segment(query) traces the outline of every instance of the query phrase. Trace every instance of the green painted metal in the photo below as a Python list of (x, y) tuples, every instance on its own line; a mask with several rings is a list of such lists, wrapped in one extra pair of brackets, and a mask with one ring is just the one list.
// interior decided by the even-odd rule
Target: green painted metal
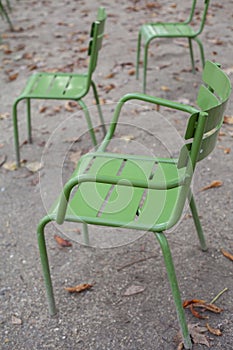
[(94, 73), (97, 63), (99, 51), (101, 49), (104, 32), (106, 17), (105, 9), (101, 6), (98, 10), (97, 20), (92, 24), (89, 45), (88, 53), (90, 57), (88, 71), (82, 74), (74, 73), (64, 73), (60, 72), (52, 73), (40, 72), (32, 75), (29, 79), (24, 89), (19, 97), (15, 101), (13, 105), (13, 115), (14, 137), (17, 167), (21, 166), (20, 165), (19, 134), (18, 127), (17, 105), (20, 101), (26, 99), (27, 103), (27, 115), (28, 137), (28, 141), (32, 143), (31, 126), (31, 110), (30, 103), (31, 99), (44, 99), (67, 100), (73, 100), (79, 103), (83, 110), (86, 118), (90, 135), (94, 146), (98, 145), (97, 143), (93, 127), (89, 113), (83, 99), (88, 93), (91, 87), (92, 87), (98, 110), (100, 122), (104, 135), (106, 134), (106, 129), (104, 120), (95, 83), (92, 79), (92, 74)]
[(204, 6), (199, 28), (195, 30), (191, 25), (194, 15), (196, 7), (197, 0), (193, 0), (188, 20), (183, 22), (165, 23), (158, 22), (156, 23), (153, 22), (142, 25), (139, 31), (138, 38), (137, 48), (136, 69), (136, 74), (137, 80), (139, 77), (139, 67), (141, 46), (142, 40), (144, 43), (144, 48), (143, 71), (143, 91), (145, 94), (146, 90), (147, 66), (149, 45), (151, 41), (157, 38), (186, 38), (188, 39), (190, 55), (192, 65), (193, 73), (195, 72), (195, 65), (193, 53), (192, 42), (193, 40), (197, 42), (200, 51), (203, 68), (205, 63), (204, 50), (203, 45), (199, 37), (204, 28), (207, 13), (210, 0), (204, 0)]
[[(87, 224), (152, 231), (158, 240), (162, 250), (181, 329), (186, 349), (191, 349), (192, 345), (189, 335), (170, 249), (164, 231), (174, 226), (181, 217), (186, 200), (188, 200), (202, 250), (207, 250), (204, 234), (191, 188), (193, 176), (197, 162), (207, 156), (213, 148), (222, 123), (224, 111), (231, 91), (229, 79), (216, 64), (207, 60), (203, 74), (203, 83), (208, 85), (208, 94), (206, 88), (201, 87), (198, 96), (200, 109), (139, 93), (128, 94), (122, 97), (116, 107), (106, 136), (96, 151), (85, 155), (81, 158), (74, 172), (66, 183), (60, 196), (48, 215), (41, 222), (38, 227), (39, 246), (51, 314), (55, 313), (55, 305), (44, 238), (44, 227), (50, 221), (55, 220), (59, 225), (65, 221), (83, 223), (85, 244), (89, 244)], [(106, 148), (113, 137), (116, 129), (123, 105), (133, 99), (143, 101), (147, 103), (157, 104), (188, 113), (189, 117), (183, 146), (177, 159), (114, 153), (107, 152)], [(221, 77), (221, 89), (214, 89), (211, 83), (215, 86), (217, 77)]]

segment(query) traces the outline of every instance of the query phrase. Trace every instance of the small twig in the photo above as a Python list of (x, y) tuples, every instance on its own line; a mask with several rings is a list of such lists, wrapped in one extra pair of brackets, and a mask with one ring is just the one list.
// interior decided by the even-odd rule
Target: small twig
[(229, 289), (227, 288), (225, 288), (217, 294), (211, 301), (210, 304), (214, 304), (217, 299), (225, 292)]
[(117, 267), (117, 271), (119, 271), (125, 268), (133, 265), (137, 263), (145, 261), (149, 259), (154, 258), (157, 256), (155, 255), (151, 255), (151, 256), (139, 259), (140, 260), (135, 260), (128, 263), (118, 268)]

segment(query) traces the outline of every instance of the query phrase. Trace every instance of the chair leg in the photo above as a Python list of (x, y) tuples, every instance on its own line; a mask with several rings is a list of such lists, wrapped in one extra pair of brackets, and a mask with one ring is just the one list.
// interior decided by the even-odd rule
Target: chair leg
[(194, 75), (195, 73), (195, 65), (193, 52), (192, 39), (190, 38), (188, 38), (189, 44), (190, 55), (192, 67), (192, 71)]
[(16, 162), (18, 169), (20, 166), (20, 155), (19, 138), (18, 128), (17, 111), (17, 107), (19, 100), (16, 100), (13, 105), (13, 122), (14, 136), (14, 140), (16, 156)]
[(28, 136), (28, 142), (31, 143), (32, 143), (32, 139), (31, 126), (31, 107), (30, 100), (31, 99), (27, 98), (27, 120)]
[(144, 49), (144, 54), (143, 71), (143, 93), (146, 93), (146, 87), (147, 71), (147, 67), (148, 55), (148, 51), (149, 43), (151, 42), (146, 42)]
[(201, 249), (206, 252), (207, 248), (206, 242), (202, 227), (199, 217), (196, 205), (193, 194), (190, 189), (189, 198), (189, 203), (193, 218), (197, 232), (200, 243)]
[(54, 296), (53, 292), (53, 288), (51, 278), (49, 264), (47, 253), (46, 245), (45, 241), (44, 232), (45, 225), (51, 221), (51, 219), (49, 216), (45, 216), (40, 222), (37, 229), (37, 233), (38, 243), (41, 261), (44, 279), (46, 288), (47, 296), (49, 307), (49, 312), (51, 316), (55, 315), (57, 311), (56, 308)]
[(200, 50), (200, 52), (202, 63), (203, 68), (204, 68), (205, 62), (205, 58), (203, 45), (200, 39), (196, 37), (194, 40), (197, 42)]
[(97, 141), (95, 135), (93, 127), (88, 109), (86, 105), (83, 101), (84, 100), (78, 100), (78, 102), (82, 108), (85, 114), (85, 115), (87, 122), (90, 135), (94, 146), (96, 146), (97, 145)]
[(89, 240), (88, 225), (85, 223), (83, 223), (83, 232), (84, 244), (88, 246), (89, 246), (90, 242)]
[(180, 327), (182, 333), (183, 341), (185, 349), (192, 349), (192, 344), (189, 333), (184, 311), (182, 304), (180, 293), (176, 276), (175, 270), (171, 253), (167, 240), (164, 234), (162, 233), (155, 233), (156, 237), (158, 240), (161, 247), (167, 271), (168, 277), (170, 283), (171, 289), (175, 304), (178, 317), (178, 319)]
[(136, 79), (139, 79), (139, 72), (140, 58), (141, 42), (141, 32), (140, 30), (138, 35), (137, 50), (136, 65)]
[(105, 122), (103, 117), (102, 110), (100, 104), (99, 98), (96, 87), (95, 83), (92, 80), (91, 84), (92, 84), (93, 91), (97, 106), (100, 120), (101, 125), (104, 136), (105, 136), (107, 131), (106, 129)]

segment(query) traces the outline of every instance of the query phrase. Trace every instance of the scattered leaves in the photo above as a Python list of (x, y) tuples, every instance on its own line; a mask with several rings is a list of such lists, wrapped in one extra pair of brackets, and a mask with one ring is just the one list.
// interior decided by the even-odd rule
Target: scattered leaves
[(192, 313), (196, 318), (203, 319), (208, 318), (208, 317), (201, 315), (194, 309), (196, 308), (201, 308), (203, 312), (207, 310), (214, 313), (220, 313), (224, 310), (214, 304), (210, 303), (207, 303), (203, 300), (195, 299), (191, 299), (193, 300), (186, 300), (183, 302), (183, 306), (184, 308), (189, 307)]
[(105, 79), (110, 79), (114, 77), (116, 73), (112, 72), (109, 73), (109, 74), (105, 76)]
[(221, 187), (223, 184), (223, 182), (218, 180), (215, 180), (213, 181), (208, 185), (200, 189), (199, 192), (207, 190), (213, 188)]
[(222, 336), (222, 333), (220, 329), (216, 329), (211, 327), (208, 322), (207, 324), (206, 322), (206, 327), (210, 333), (215, 335), (218, 336)]
[(56, 242), (57, 242), (59, 246), (64, 247), (71, 247), (72, 245), (73, 244), (69, 241), (65, 239), (64, 239), (61, 237), (57, 235), (54, 235), (54, 238)]
[(20, 73), (12, 73), (14, 74), (9, 74), (8, 77), (9, 81), (12, 81), (16, 80), (19, 74)]
[(39, 113), (44, 113), (46, 111), (48, 107), (46, 106), (41, 106), (39, 109)]
[(132, 285), (128, 287), (125, 291), (123, 295), (124, 296), (129, 296), (141, 293), (142, 292), (146, 289), (145, 288), (144, 286), (136, 285)]
[(66, 288), (64, 289), (70, 293), (79, 293), (89, 289), (93, 287), (93, 285), (92, 284), (84, 283), (85, 284), (80, 284), (73, 287), (64, 287)]
[(233, 255), (225, 250), (223, 249), (220, 250), (223, 255), (230, 260), (233, 261)]
[(10, 114), (11, 113), (5, 112), (7, 113), (0, 113), (0, 120), (4, 120), (8, 118), (9, 118)]
[(135, 68), (131, 68), (133, 69), (128, 70), (128, 75), (132, 76), (133, 74), (134, 76), (136, 71)]
[(11, 162), (6, 162), (3, 164), (3, 168), (9, 171), (15, 171), (17, 168), (16, 162), (10, 161)]
[(115, 85), (111, 83), (111, 84), (108, 85), (104, 87), (104, 90), (107, 94), (109, 92), (116, 87)]

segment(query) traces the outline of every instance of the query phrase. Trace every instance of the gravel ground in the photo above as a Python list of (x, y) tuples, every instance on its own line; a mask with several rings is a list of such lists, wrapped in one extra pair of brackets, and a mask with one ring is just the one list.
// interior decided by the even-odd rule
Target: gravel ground
[[(13, 172), (0, 167), (1, 212), (0, 219), (1, 270), (0, 281), (0, 348), (10, 350), (44, 349), (99, 350), (137, 350), (172, 350), (177, 348), (175, 338), (179, 329), (161, 252), (152, 234), (95, 228), (91, 230), (91, 247), (84, 247), (78, 226), (69, 225), (62, 229), (54, 225), (48, 225), (46, 236), (56, 299), (59, 312), (54, 318), (49, 318), (36, 237), (36, 226), (58, 194), (58, 185), (67, 179), (73, 168), (75, 159), (92, 148), (83, 114), (75, 107), (58, 101), (33, 101), (32, 107), (33, 145), (26, 144), (26, 123), (24, 102), (19, 105), (19, 120), (21, 151), (22, 158), (35, 167), (43, 160), (43, 168), (39, 171), (30, 171), (25, 167)], [(81, 1), (68, 0), (46, 1), (12, 0), (15, 32), (10, 32), (6, 23), (0, 20), (0, 32), (2, 36), (0, 69), (1, 81), (0, 123), (1, 127), (0, 160), (10, 165), (15, 159), (13, 144), (13, 132), (11, 110), (14, 99), (18, 96), (28, 77), (35, 71), (43, 70), (84, 71), (89, 26), (96, 15), (98, 5), (105, 6), (107, 13), (106, 34), (95, 77), (99, 91), (105, 119), (109, 122), (116, 103), (125, 92), (142, 91), (142, 79), (135, 80), (135, 66), (137, 35), (140, 25), (148, 21), (174, 20), (186, 18), (190, 1), (166, 1)], [(203, 326), (208, 322), (211, 326), (222, 330), (222, 336), (204, 333), (212, 349), (233, 350), (233, 263), (222, 255), (221, 248), (233, 253), (232, 230), (233, 202), (233, 160), (233, 125), (225, 123), (216, 148), (207, 161), (199, 165), (194, 183), (194, 190), (209, 248), (205, 254), (200, 250), (192, 219), (187, 208), (180, 223), (169, 237), (183, 300), (196, 298), (211, 301), (224, 287), (228, 289), (215, 303), (225, 311), (218, 314), (208, 313), (208, 320), (197, 319), (186, 309), (188, 323)], [(178, 143), (186, 122), (185, 115), (164, 110), (156, 111), (147, 106), (132, 103), (124, 111), (113, 150), (126, 150), (175, 154), (174, 144)], [(151, 44), (148, 66), (148, 94), (193, 104), (201, 78), (201, 67), (199, 53), (195, 46), (196, 74), (191, 73), (188, 50), (185, 41), (157, 41)], [(205, 29), (201, 37), (203, 41), (207, 58), (221, 63), (233, 82), (232, 45), (232, 0), (224, 2), (212, 0)], [(64, 287), (83, 283), (93, 284), (92, 288), (80, 294), (68, 294)], [(55, 234), (60, 236), (64, 233), (72, 243), (72, 247), (60, 248), (54, 238)], [(94, 124), (98, 125), (96, 109), (91, 92), (85, 100), (90, 109)], [(213, 181), (222, 181), (222, 187), (199, 191)], [(226, 112), (227, 117), (233, 115), (232, 97)], [(193, 350), (206, 349), (206, 345), (196, 343)], [(97, 127), (97, 138), (101, 140), (101, 130)], [(135, 286), (140, 287), (141, 293), (134, 294)], [(132, 287), (130, 295), (125, 296)], [(73, 142), (79, 136), (79, 142)]]

